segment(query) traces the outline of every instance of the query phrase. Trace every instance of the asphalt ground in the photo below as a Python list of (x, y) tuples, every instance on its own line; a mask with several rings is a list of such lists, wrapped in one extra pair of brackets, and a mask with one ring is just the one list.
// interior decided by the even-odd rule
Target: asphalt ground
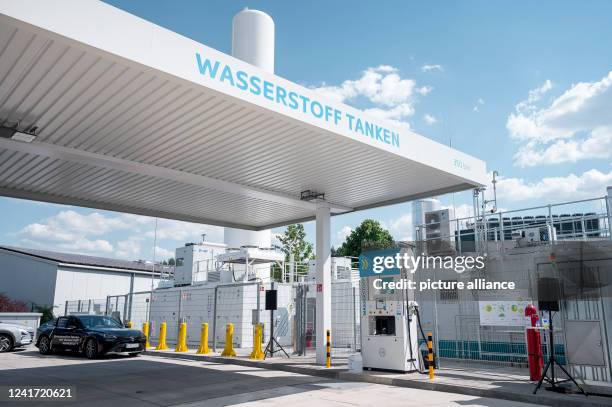
[(525, 407), (531, 405), (507, 401), (440, 392), (389, 386), (377, 384), (340, 381), (288, 372), (225, 364), (145, 356), (133, 357), (113, 355), (92, 361), (77, 355), (66, 354), (43, 356), (38, 354), (34, 347), (0, 355), (0, 388), (12, 387), (17, 388), (43, 386), (72, 387), (75, 391), (77, 399), (54, 401), (23, 401), (9, 403), (17, 405), (40, 406), (63, 405), (111, 406), (203, 406), (208, 407), (232, 405), (251, 406), (287, 406), (291, 407), (308, 406), (379, 406), (383, 407), (402, 406), (474, 406)]

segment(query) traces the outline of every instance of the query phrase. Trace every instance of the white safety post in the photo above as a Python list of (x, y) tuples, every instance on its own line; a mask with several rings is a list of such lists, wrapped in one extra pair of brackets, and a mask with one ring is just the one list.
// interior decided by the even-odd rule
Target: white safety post
[(326, 331), (331, 328), (331, 256), (330, 233), (330, 206), (323, 202), (318, 205), (316, 212), (316, 361), (318, 365), (326, 365)]

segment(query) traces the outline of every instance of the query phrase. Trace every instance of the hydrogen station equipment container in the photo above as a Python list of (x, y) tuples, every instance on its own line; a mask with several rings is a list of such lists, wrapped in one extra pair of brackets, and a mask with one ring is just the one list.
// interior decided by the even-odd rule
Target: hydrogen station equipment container
[[(361, 287), (361, 336), (363, 368), (370, 370), (375, 369), (403, 372), (420, 371), (423, 365), (422, 360), (419, 354), (417, 323), (417, 304), (414, 300), (414, 291), (407, 288), (403, 289), (383, 289), (380, 284), (375, 284), (375, 280), (381, 279), (385, 282), (399, 282), (409, 274), (406, 269), (387, 270), (384, 275), (372, 275), (371, 270), (372, 264), (364, 265), (363, 259), (360, 263)], [(401, 247), (400, 253), (414, 254), (412, 246)], [(389, 250), (379, 251), (387, 256)], [(368, 255), (373, 256), (378, 252), (372, 251)]]

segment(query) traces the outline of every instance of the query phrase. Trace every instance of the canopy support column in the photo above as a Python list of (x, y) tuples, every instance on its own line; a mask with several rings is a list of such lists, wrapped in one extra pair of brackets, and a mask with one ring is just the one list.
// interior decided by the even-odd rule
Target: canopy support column
[(330, 233), (330, 209), (329, 204), (322, 202), (318, 206), (316, 212), (316, 362), (320, 365), (325, 365), (326, 361), (326, 331), (331, 328), (331, 256)]

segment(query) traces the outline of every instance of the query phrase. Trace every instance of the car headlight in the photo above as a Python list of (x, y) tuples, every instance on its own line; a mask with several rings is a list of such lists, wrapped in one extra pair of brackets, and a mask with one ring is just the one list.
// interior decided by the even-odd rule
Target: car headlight
[(111, 340), (117, 339), (117, 337), (115, 335), (104, 333), (103, 336), (104, 339)]

